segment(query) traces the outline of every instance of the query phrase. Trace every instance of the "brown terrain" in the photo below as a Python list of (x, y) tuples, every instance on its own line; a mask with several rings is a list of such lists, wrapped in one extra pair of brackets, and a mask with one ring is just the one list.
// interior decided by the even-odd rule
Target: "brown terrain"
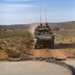
[(56, 57), (62, 59), (66, 58), (66, 56), (64, 52), (65, 51), (56, 50), (46, 49), (48, 50), (42, 49), (40, 50), (34, 50), (34, 57)]
[[(68, 57), (74, 57), (75, 55), (75, 21), (70, 21), (72, 22), (68, 22), (56, 23), (48, 23), (48, 24), (51, 28), (53, 32), (53, 33), (55, 36), (55, 48), (53, 49), (46, 48), (42, 49), (34, 49), (34, 48), (28, 53), (32, 54), (29, 56), (36, 57), (54, 57), (62, 59), (64, 59)], [(26, 24), (19, 25), (13, 25), (7, 26), (9, 25), (5, 26), (7, 25), (3, 26), (5, 25), (0, 25), (0, 29), (4, 29), (3, 28), (7, 30), (25, 30), (25, 29), (29, 30), (32, 34), (33, 35), (35, 28), (40, 24), (36, 23), (31, 23), (33, 24), (29, 24), (25, 25)], [(2, 55), (4, 55), (6, 58), (7, 55), (6, 54), (2, 54), (4, 52), (1, 53), (0, 51), (0, 57), (2, 57)], [(44, 22), (43, 24), (45, 24)]]
[[(71, 55), (67, 50), (63, 49), (62, 50), (60, 49), (33, 49), (35, 50), (31, 50), (32, 56), (33, 57), (44, 57), (42, 58), (52, 57), (60, 59), (65, 59), (69, 56)], [(30, 55), (30, 57), (31, 57), (31, 56)]]
[[(75, 22), (67, 22), (65, 23), (49, 23), (49, 25), (52, 29), (55, 36), (55, 48), (53, 49), (33, 49), (31, 52), (33, 53), (33, 57), (55, 57), (61, 59), (67, 59), (65, 58), (69, 59), (71, 59), (66, 57), (74, 57), (75, 55), (75, 29), (74, 31), (75, 25), (74, 27)], [(32, 33), (33, 35), (35, 28), (38, 26), (36, 25), (40, 25), (36, 23), (35, 25), (35, 23), (30, 25), (30, 30)], [(59, 28), (57, 31), (56, 28)]]

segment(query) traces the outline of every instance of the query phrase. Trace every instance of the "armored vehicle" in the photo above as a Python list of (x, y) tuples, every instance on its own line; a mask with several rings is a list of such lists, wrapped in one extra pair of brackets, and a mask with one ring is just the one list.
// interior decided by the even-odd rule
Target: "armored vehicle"
[(54, 36), (52, 32), (50, 27), (49, 27), (47, 23), (45, 25), (41, 24), (35, 28), (34, 35), (35, 49), (38, 49), (43, 47), (54, 48)]

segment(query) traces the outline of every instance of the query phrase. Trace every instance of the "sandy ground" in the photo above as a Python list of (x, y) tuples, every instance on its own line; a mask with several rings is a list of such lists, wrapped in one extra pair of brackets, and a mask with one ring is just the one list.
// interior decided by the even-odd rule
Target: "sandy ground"
[(54, 57), (62, 59), (65, 59), (67, 56), (68, 55), (65, 51), (58, 49), (54, 50), (56, 49), (34, 49), (33, 51), (32, 49), (33, 57)]
[(65, 68), (59, 65), (54, 64), (50, 63), (43, 62), (37, 61), (26, 61), (24, 62), (0, 62), (0, 75), (71, 75), (71, 72)]

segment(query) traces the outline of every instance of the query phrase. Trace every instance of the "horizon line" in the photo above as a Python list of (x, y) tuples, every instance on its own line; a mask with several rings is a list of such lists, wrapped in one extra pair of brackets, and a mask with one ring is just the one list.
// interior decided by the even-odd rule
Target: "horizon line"
[[(26, 25), (31, 24), (35, 24), (35, 23), (39, 24), (41, 22), (34, 22), (30, 23), (19, 23), (7, 24), (0, 24), (0, 26), (5, 25), (21, 25), (19, 24), (23, 25), (25, 24)], [(71, 22), (75, 22), (75, 20), (71, 21), (70, 19), (70, 21), (66, 21), (56, 22), (47, 22), (48, 23), (62, 23)], [(46, 23), (46, 22), (42, 22), (42, 23)]]

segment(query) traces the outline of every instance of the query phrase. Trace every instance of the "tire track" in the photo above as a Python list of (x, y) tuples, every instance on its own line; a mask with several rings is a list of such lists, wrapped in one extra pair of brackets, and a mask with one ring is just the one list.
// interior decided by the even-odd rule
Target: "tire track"
[[(33, 53), (33, 57), (44, 57), (45, 58), (46, 57), (47, 58), (47, 57), (56, 57), (56, 58), (65, 59), (67, 56), (65, 55), (66, 53), (64, 52), (64, 53), (61, 50), (58, 50), (58, 49), (57, 50), (52, 50), (52, 49), (35, 49), (33, 50), (34, 53)], [(65, 54), (64, 54), (65, 53)]]

